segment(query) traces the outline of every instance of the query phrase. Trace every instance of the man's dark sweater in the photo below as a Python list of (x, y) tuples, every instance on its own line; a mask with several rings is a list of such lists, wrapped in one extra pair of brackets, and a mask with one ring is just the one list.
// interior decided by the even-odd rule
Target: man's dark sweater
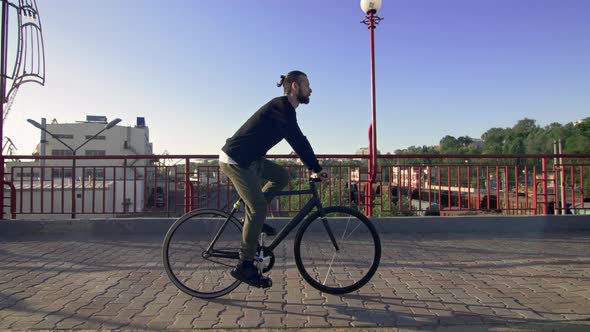
[(286, 96), (278, 97), (273, 99), (263, 106), (244, 123), (233, 136), (228, 139), (222, 150), (241, 167), (246, 168), (254, 161), (264, 156), (269, 150), (283, 139), (286, 139), (291, 146), (305, 165), (316, 173), (321, 171), (321, 167), (310, 144), (299, 128), (296, 117), (296, 112)]

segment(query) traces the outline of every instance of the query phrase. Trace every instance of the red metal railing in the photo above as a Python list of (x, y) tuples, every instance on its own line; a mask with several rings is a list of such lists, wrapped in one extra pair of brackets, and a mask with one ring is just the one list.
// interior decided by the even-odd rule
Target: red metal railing
[[(0, 219), (4, 219), (4, 209), (8, 207), (10, 218), (15, 219), (16, 217), (16, 189), (12, 183), (13, 182), (10, 182), (4, 181), (4, 186), (8, 186), (9, 190), (9, 196), (5, 195), (3, 195), (2, 202), (3, 208), (2, 215)], [(9, 205), (4, 202), (7, 198), (9, 201)]]
[[(590, 173), (590, 155), (544, 155), (381, 155), (378, 160), (377, 183), (369, 187), (368, 155), (319, 155), (323, 166), (331, 173), (331, 182), (320, 186), (320, 194), (325, 205), (346, 205), (366, 211), (367, 187), (372, 189), (372, 212), (374, 216), (418, 215), (439, 215), (496, 213), (508, 215), (524, 215), (586, 212), (584, 190), (590, 190), (590, 184), (585, 182)], [(217, 155), (167, 155), (163, 156), (12, 156), (10, 158), (33, 161), (25, 164), (7, 163), (6, 180), (13, 184), (14, 190), (10, 192), (11, 206), (18, 219), (32, 216), (52, 218), (67, 218), (73, 213), (72, 206), (76, 207), (75, 215), (79, 218), (98, 216), (178, 216), (193, 209), (205, 207), (230, 209), (235, 196), (232, 186), (217, 167)], [(287, 189), (300, 189), (306, 187), (307, 169), (292, 155), (274, 155), (268, 157), (288, 167), (291, 178)], [(305, 201), (302, 196), (276, 198), (271, 205), (271, 213), (281, 216), (296, 213)], [(72, 193), (72, 175), (77, 179)]]

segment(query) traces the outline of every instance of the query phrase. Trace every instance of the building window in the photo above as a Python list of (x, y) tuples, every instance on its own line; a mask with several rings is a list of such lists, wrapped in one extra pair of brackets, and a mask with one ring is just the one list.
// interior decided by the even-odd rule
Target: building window
[(104, 136), (98, 136), (93, 138), (93, 136), (91, 135), (86, 135), (85, 138), (87, 140), (93, 139), (94, 140), (104, 140), (107, 138)]
[[(22, 170), (24, 171), (18, 172), (17, 171), (16, 176), (22, 178), (30, 178), (31, 176), (31, 175), (30, 171), (26, 170)], [(35, 171), (33, 173), (33, 177), (39, 177), (39, 172)]]
[(72, 134), (54, 134), (54, 137), (56, 137), (60, 139), (72, 139), (74, 138)]
[(70, 156), (72, 155), (72, 151), (71, 150), (53, 149), (52, 151), (52, 155), (55, 156)]
[(102, 179), (104, 178), (104, 171), (102, 168), (98, 169), (90, 168), (86, 168), (84, 171), (84, 178), (89, 179), (87, 178)]
[(54, 178), (58, 177), (62, 177), (61, 170), (62, 169), (51, 169), (51, 177)]
[(106, 151), (104, 150), (86, 150), (85, 153), (86, 156), (102, 156), (106, 155)]
[(72, 172), (71, 173), (71, 168), (64, 168), (62, 173), (62, 169), (60, 168), (54, 168), (52, 171), (52, 176), (55, 178), (71, 178)]

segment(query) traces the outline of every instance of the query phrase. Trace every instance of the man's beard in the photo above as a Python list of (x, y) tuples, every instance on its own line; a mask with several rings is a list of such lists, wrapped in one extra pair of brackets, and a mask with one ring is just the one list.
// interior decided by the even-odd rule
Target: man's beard
[(308, 104), (310, 101), (310, 97), (308, 96), (298, 95), (298, 98), (297, 99), (299, 103), (304, 104)]

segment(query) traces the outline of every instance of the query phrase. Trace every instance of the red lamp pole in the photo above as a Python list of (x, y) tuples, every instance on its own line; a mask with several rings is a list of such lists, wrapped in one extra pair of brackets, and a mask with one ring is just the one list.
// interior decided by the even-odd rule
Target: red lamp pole
[(369, 173), (369, 180), (365, 187), (365, 203), (366, 209), (365, 211), (368, 216), (372, 216), (374, 196), (373, 191), (373, 185), (377, 180), (377, 133), (376, 110), (375, 70), (375, 53), (374, 30), (382, 19), (382, 18), (376, 15), (376, 10), (369, 10), (365, 19), (361, 22), (367, 25), (370, 32), (370, 53), (371, 75), (371, 95), (372, 121), (369, 127), (369, 161), (368, 165)]

